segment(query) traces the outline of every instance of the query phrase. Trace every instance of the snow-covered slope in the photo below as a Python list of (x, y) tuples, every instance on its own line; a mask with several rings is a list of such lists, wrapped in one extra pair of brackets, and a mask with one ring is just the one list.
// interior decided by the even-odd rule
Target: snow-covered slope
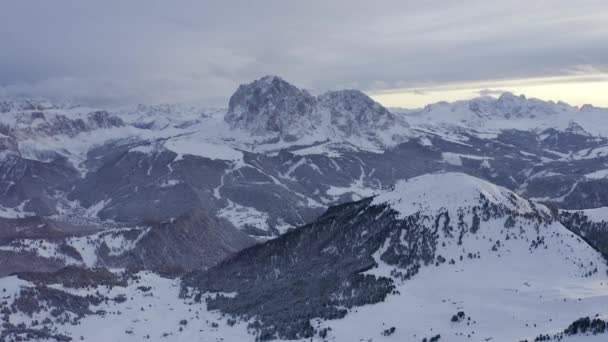
[(245, 251), (208, 271), (186, 277), (185, 284), (205, 293), (223, 291), (234, 295), (208, 301), (207, 307), (240, 317), (265, 339), (308, 339), (334, 341), (420, 341), (440, 335), (443, 341), (530, 341), (542, 334), (559, 334), (578, 318), (603, 313), (608, 302), (607, 265), (601, 254), (561, 224), (549, 209), (521, 198), (508, 190), (467, 175), (456, 173), (441, 173), (421, 176), (397, 183), (393, 190), (368, 200), (333, 208), (317, 221), (272, 241)]
[[(426, 175), (398, 183), (392, 192), (376, 196), (374, 204), (386, 203), (405, 217), (421, 212), (444, 224), (455, 226), (471, 220), (470, 210), (484, 202), (512, 212), (506, 218), (501, 215), (486, 220), (482, 218), (479, 231), (474, 234), (466, 233), (458, 239), (445, 230), (438, 229), (437, 252), (446, 263), (439, 262), (437, 267), (423, 267), (418, 274), (408, 280), (399, 282), (396, 288), (399, 295), (389, 296), (385, 302), (358, 308), (341, 320), (322, 322), (320, 327), (331, 326), (334, 341), (378, 339), (378, 333), (392, 327), (396, 328), (387, 340), (420, 340), (440, 335), (442, 341), (532, 341), (540, 335), (559, 336), (554, 340), (562, 340), (561, 332), (577, 318), (605, 313), (605, 307), (608, 303), (608, 282), (606, 278), (606, 262), (599, 253), (559, 223), (548, 218), (549, 210), (525, 200), (505, 189), (463, 174)], [(391, 277), (398, 268), (383, 261), (378, 252), (378, 268), (368, 272), (377, 276)], [(565, 341), (578, 341), (580, 337), (566, 337)], [(584, 338), (580, 341), (593, 341), (601, 339)], [(452, 318), (463, 311), (464, 317)]]

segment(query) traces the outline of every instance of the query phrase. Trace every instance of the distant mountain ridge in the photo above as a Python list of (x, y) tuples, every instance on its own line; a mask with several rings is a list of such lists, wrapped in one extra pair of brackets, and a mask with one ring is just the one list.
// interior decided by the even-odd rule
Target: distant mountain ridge
[(591, 206), (608, 205), (608, 199), (601, 190), (604, 183), (603, 158), (608, 156), (608, 143), (600, 133), (607, 130), (605, 111), (588, 106), (581, 108), (506, 94), (496, 98), (483, 97), (467, 101), (433, 104), (420, 111), (390, 111), (358, 90), (329, 91), (316, 97), (276, 76), (266, 76), (238, 88), (230, 101), (228, 111), (179, 105), (144, 105), (115, 109), (100, 109), (41, 100), (9, 99), (2, 101), (6, 110), (0, 116), (0, 140), (3, 177), (0, 181), (0, 215), (13, 216), (49, 215), (88, 216), (98, 219), (132, 223), (169, 220), (201, 206), (243, 228), (253, 219), (263, 235), (274, 235), (307, 222), (329, 205), (371, 195), (389, 187), (398, 179), (447, 169), (467, 172), (539, 200), (552, 202), (564, 209), (583, 209)]

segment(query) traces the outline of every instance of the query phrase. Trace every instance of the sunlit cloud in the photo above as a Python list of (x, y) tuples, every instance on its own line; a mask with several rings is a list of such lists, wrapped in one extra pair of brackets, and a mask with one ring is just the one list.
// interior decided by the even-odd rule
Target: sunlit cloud
[(497, 96), (505, 92), (509, 92), (519, 95), (524, 95), (545, 100), (566, 102), (572, 105), (581, 106), (585, 104), (592, 104), (597, 106), (608, 107), (608, 73), (585, 74), (581, 71), (570, 75), (482, 81), (459, 82), (431, 85), (425, 87), (397, 88), (378, 91), (368, 91), (372, 98), (386, 106), (391, 107), (418, 108), (430, 103), (442, 101), (455, 101), (469, 99), (480, 96)]

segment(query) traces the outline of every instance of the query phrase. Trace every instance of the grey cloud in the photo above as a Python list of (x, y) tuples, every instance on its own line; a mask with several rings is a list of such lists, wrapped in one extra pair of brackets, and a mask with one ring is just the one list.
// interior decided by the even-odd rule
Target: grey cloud
[(345, 85), (366, 90), (395, 87), (415, 87), (426, 84), (553, 75), (576, 70), (579, 65), (605, 71), (608, 52), (608, 4), (604, 1), (582, 0), (575, 3), (566, 0), (542, 1), (507, 0), (499, 2), (477, 1), (332, 1), (328, 2), (244, 1), (122, 1), (114, 0), (87, 2), (60, 0), (40, 2), (26, 1), (0, 3), (0, 33), (2, 49), (0, 56), (0, 95), (25, 94), (53, 97), (69, 97), (88, 102), (109, 103), (154, 102), (195, 102), (223, 105), (237, 85), (266, 74), (278, 74), (298, 85), (316, 92)]

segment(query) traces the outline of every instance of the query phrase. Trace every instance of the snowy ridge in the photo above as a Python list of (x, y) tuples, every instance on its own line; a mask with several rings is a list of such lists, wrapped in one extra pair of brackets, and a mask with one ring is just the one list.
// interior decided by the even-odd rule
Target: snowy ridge
[(398, 181), (393, 190), (389, 192), (381, 194), (374, 198), (373, 204), (387, 204), (397, 211), (404, 217), (408, 216), (420, 211), (435, 213), (444, 210), (455, 211), (460, 208), (479, 204), (483, 197), (491, 203), (524, 213), (531, 213), (533, 209), (528, 201), (516, 195), (511, 191), (481, 179), (461, 173), (440, 173), (438, 174), (429, 174), (406, 180)]
[(438, 130), (446, 133), (461, 129), (479, 131), (486, 134), (493, 133), (508, 129), (533, 130), (541, 130), (552, 128), (571, 132), (604, 136), (608, 130), (608, 122), (607, 109), (597, 108), (590, 105), (586, 105), (579, 108), (562, 102), (545, 101), (532, 98), (527, 98), (523, 95), (516, 96), (511, 93), (503, 93), (500, 97), (496, 98), (488, 96), (450, 103), (442, 102), (427, 105), (423, 110), (393, 109), (394, 113), (400, 113), (415, 129), (425, 129)]

